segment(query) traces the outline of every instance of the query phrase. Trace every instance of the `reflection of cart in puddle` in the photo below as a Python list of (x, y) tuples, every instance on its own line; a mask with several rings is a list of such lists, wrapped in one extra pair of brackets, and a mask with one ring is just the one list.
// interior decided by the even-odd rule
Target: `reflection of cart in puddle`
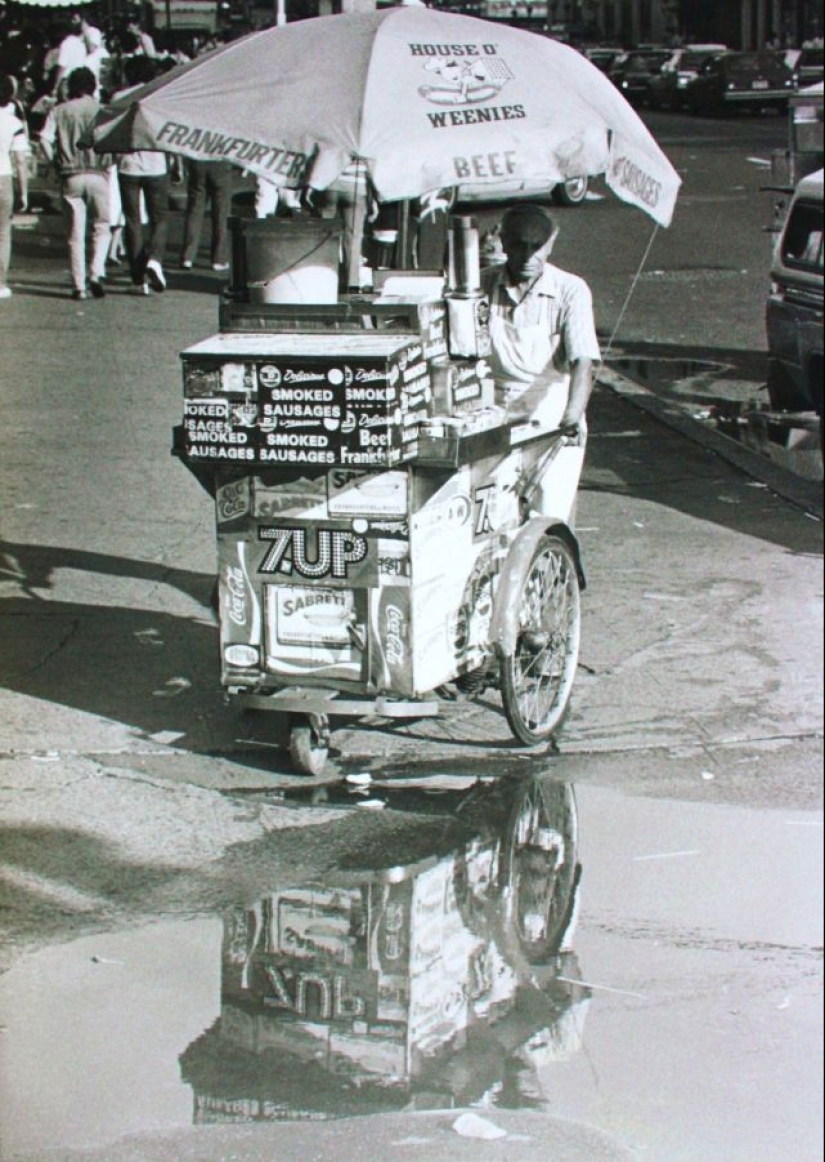
[[(582, 573), (576, 539), (562, 517), (528, 517), (530, 498), (542, 469), (569, 437), (511, 418), (493, 404), (483, 295), (445, 296), (443, 275), (399, 274), (400, 295), (389, 278), (378, 294), (348, 296), (328, 303), (305, 304), (255, 301), (244, 271), (247, 232), (259, 248), (266, 224), (236, 222), (232, 285), (221, 309), (221, 333), (184, 351), (184, 424), (178, 431), (178, 454), (216, 498), (222, 683), (244, 708), (273, 712), (288, 724), (290, 749), (297, 768), (318, 774), (326, 758), (332, 717), (422, 718), (440, 713), (436, 690), (454, 682), (471, 692), (496, 684), (515, 737), (528, 746), (549, 738), (564, 719), (578, 659)], [(335, 228), (316, 222), (319, 238)], [(317, 265), (320, 243), (310, 251)]]
[(249, 910), (240, 909), (226, 916), (222, 957), (222, 1002), (220, 1020), (181, 1055), (182, 1074), (195, 1090), (195, 1120), (202, 1122), (349, 1116), (396, 1108), (447, 1108), (475, 1103), (486, 1095), (495, 1104), (520, 1107), (535, 1099), (535, 1069), (547, 1061), (564, 1059), (579, 1048), (589, 992), (580, 984), (572, 944), (579, 877), (576, 808), (572, 788), (544, 779), (477, 785), (461, 802), (446, 833), (437, 832), (441, 853), (392, 866), (368, 856), (362, 869), (339, 874), (322, 885), (278, 888)]

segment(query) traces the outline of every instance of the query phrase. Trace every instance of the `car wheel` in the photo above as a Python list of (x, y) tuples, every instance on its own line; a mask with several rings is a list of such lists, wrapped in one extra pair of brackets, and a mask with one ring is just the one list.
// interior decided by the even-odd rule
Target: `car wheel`
[(553, 199), (557, 204), (565, 206), (576, 206), (585, 201), (589, 184), (587, 175), (568, 180), (555, 186), (552, 192)]

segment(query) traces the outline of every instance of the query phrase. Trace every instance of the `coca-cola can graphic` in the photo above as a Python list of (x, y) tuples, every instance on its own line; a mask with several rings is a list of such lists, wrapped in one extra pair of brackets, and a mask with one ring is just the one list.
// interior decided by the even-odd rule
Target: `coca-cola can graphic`
[(370, 593), (370, 670), (372, 681), (378, 689), (404, 695), (413, 695), (413, 663), (411, 646), (410, 589), (398, 586), (385, 586)]
[(260, 599), (251, 578), (249, 562), (250, 544), (241, 538), (221, 536), (219, 540), (219, 606), (221, 642), (225, 676), (233, 678), (238, 670), (258, 669), (262, 628)]

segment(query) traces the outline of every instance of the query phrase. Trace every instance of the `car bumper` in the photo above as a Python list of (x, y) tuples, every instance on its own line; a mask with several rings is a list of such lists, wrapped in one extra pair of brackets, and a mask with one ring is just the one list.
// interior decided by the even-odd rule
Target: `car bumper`
[(722, 94), (722, 98), (725, 102), (740, 103), (786, 100), (791, 96), (793, 90), (787, 89), (764, 89), (760, 90), (727, 90)]

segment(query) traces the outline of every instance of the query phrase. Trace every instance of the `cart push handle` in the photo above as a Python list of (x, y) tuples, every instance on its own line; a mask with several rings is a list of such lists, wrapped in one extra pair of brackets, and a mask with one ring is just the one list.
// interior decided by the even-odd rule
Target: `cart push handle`
[(546, 432), (545, 437), (549, 445), (518, 484), (517, 489), (521, 511), (524, 516), (528, 514), (535, 493), (545, 473), (562, 448), (576, 442), (580, 437), (580, 430), (578, 424), (571, 424)]

